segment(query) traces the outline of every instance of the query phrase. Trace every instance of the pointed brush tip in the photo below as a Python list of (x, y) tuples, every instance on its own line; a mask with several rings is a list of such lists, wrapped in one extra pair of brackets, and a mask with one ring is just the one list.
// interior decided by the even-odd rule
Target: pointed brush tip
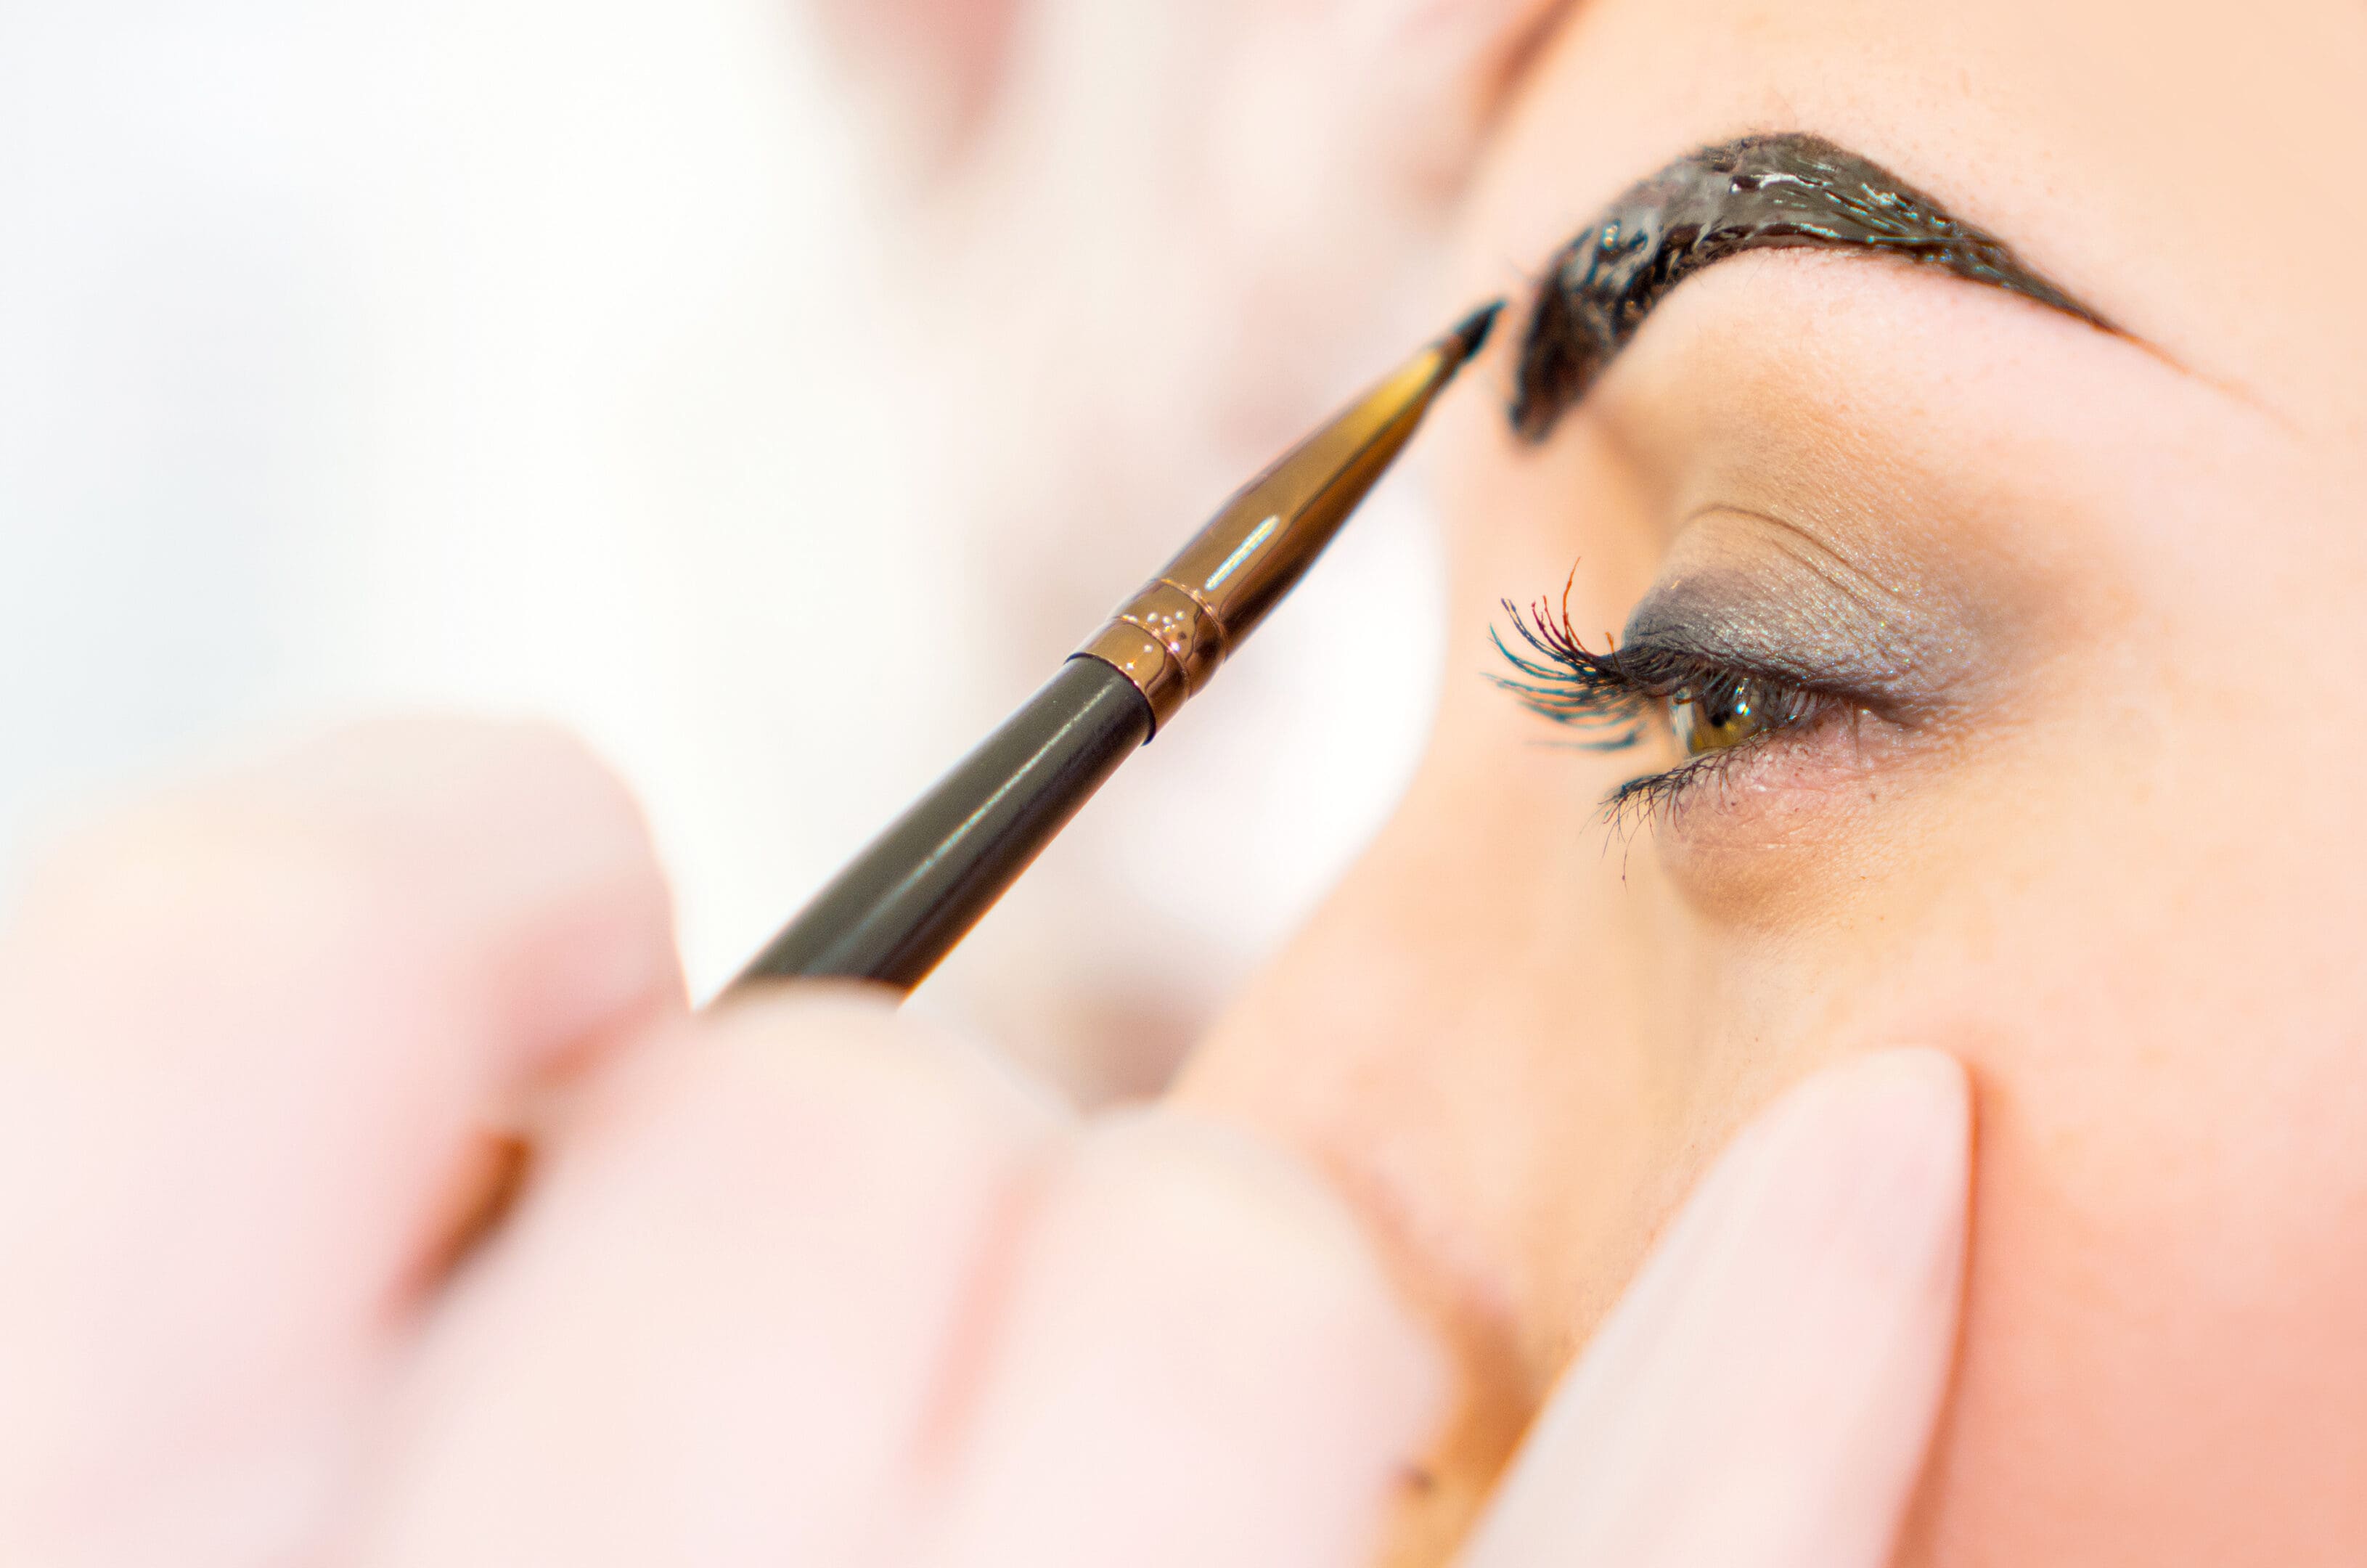
[(1506, 302), (1501, 298), (1474, 311), (1460, 321), (1448, 335), (1459, 347), (1458, 359), (1467, 360), (1477, 355), (1484, 345), (1499, 314)]

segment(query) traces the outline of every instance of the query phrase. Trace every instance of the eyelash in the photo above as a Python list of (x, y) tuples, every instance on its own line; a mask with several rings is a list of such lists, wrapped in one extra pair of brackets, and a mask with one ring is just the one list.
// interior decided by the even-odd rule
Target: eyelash
[(1728, 700), (1746, 681), (1754, 687), (1754, 705), (1767, 715), (1763, 729), (1738, 744), (1702, 753), (1670, 768), (1630, 779), (1607, 797), (1604, 809), (1614, 823), (1663, 816), (1750, 758), (1766, 743), (1840, 706), (1840, 699), (1768, 676), (1663, 647), (1616, 649), (1607, 637), (1603, 653), (1586, 649), (1569, 620), (1567, 585), (1558, 608), (1541, 598), (1525, 614), (1512, 599), (1501, 602), (1524, 654), (1491, 626), (1490, 641), (1516, 673), (1489, 677), (1533, 711), (1562, 725), (1591, 733), (1577, 744), (1589, 750), (1623, 751), (1638, 744), (1658, 710), (1682, 700), (1714, 706)]

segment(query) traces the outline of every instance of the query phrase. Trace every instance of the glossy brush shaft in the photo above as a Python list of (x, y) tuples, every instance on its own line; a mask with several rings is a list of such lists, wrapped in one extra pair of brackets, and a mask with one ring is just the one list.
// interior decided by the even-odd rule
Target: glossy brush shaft
[(1148, 741), (1301, 577), (1405, 445), (1440, 390), (1482, 342), (1496, 312), (1490, 305), (1429, 347), (1247, 485), (1036, 694), (859, 855), (748, 966), (732, 984), (798, 976), (862, 979), (909, 990), (927, 975), (1133, 750)]
[(1211, 679), (1218, 666), (1303, 577), (1413, 435), (1437, 394), (1484, 341), (1500, 307), (1491, 305), (1475, 312), (1285, 454), (1237, 494), (1080, 652), (1122, 669), (1151, 704), (1156, 725), (1162, 725)]
[(815, 975), (862, 978), (908, 990), (922, 980), (1150, 732), (1150, 707), (1123, 676), (1098, 662), (1074, 659), (844, 869), (752, 962), (740, 980)]

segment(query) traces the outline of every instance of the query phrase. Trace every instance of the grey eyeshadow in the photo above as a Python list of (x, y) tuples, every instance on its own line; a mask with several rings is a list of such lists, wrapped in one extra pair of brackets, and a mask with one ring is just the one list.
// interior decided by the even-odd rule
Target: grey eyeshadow
[(1790, 552), (1753, 551), (1749, 562), (1686, 574), (1656, 585), (1634, 609), (1618, 641), (1623, 653), (1659, 650), (1851, 698), (1895, 716), (1947, 706), (1943, 695), (1961, 681), (1974, 641), (1958, 608), (1920, 594), (1898, 596), (1817, 569)]

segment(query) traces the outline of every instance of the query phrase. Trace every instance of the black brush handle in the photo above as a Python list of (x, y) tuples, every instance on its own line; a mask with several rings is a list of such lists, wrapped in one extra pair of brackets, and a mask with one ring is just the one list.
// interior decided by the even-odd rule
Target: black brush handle
[(733, 990), (752, 981), (801, 977), (860, 978), (910, 990), (931, 971), (1152, 730), (1150, 706), (1128, 677), (1097, 658), (1080, 656), (1068, 661), (1052, 679), (871, 844), (797, 915), (733, 982)]

